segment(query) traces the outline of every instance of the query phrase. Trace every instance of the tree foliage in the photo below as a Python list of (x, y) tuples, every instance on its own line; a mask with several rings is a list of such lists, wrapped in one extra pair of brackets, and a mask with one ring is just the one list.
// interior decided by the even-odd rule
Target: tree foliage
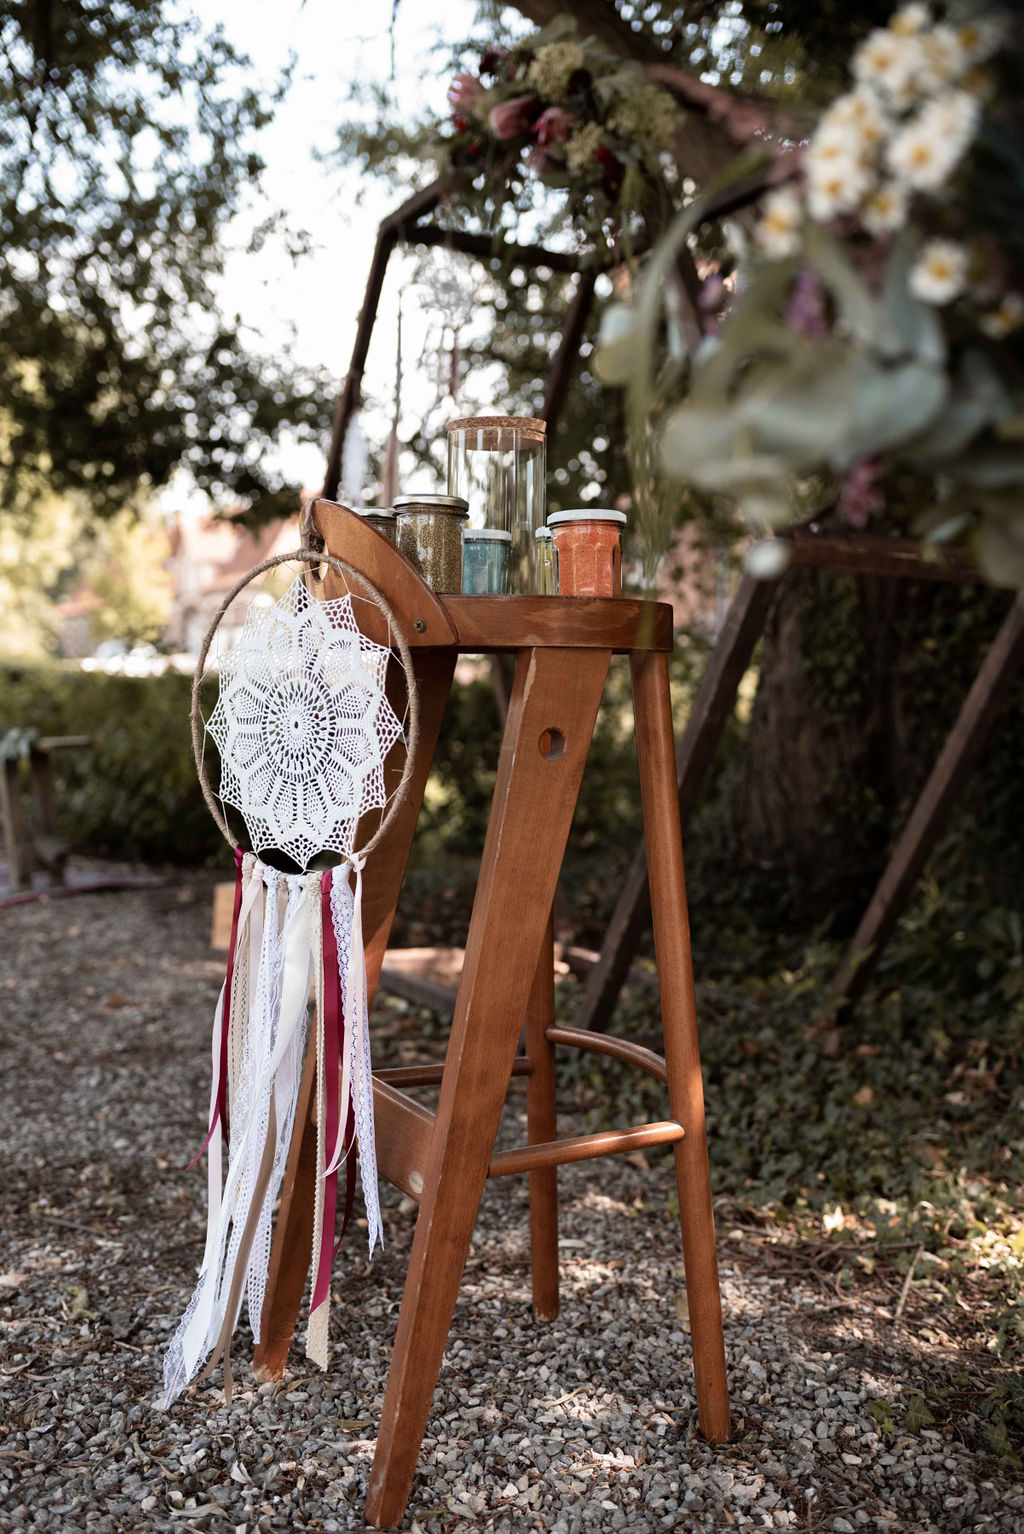
[(307, 434), (323, 416), (324, 381), (256, 355), (239, 319), (219, 314), (215, 288), (223, 265), (222, 230), (256, 184), (263, 166), (255, 144), (286, 83), (286, 75), (269, 92), (254, 85), (247, 59), (235, 51), (218, 27), (209, 32), (173, 0), (10, 0), (0, 11), (0, 394), (3, 405), (0, 506), (25, 506), (43, 483), (54, 491), (83, 491), (95, 512), (111, 513), (141, 488), (163, 484), (180, 464), (207, 490), (253, 499), (284, 491), (260, 463), (284, 426)]

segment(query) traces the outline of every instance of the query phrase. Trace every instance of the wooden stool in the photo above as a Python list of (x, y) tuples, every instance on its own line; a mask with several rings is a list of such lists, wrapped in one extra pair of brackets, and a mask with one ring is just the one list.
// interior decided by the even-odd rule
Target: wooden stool
[[(675, 770), (667, 662), (672, 643), (670, 607), (625, 599), (436, 597), (386, 539), (342, 507), (318, 500), (313, 517), (330, 550), (366, 575), (391, 604), (410, 643), (420, 698), (420, 745), (411, 790), (386, 841), (371, 854), (364, 877), (364, 927), (370, 996), (377, 982), (458, 653), (512, 651), (516, 656), (515, 677), (445, 1065), (375, 1071), (378, 1170), (420, 1204), (367, 1499), (366, 1518), (375, 1527), (393, 1526), (404, 1514), (485, 1179), (529, 1172), (533, 1305), (536, 1316), (552, 1320), (558, 1312), (556, 1165), (659, 1144), (673, 1144), (701, 1431), (714, 1443), (728, 1438), (730, 1424)], [(613, 652), (629, 653), (664, 1034), (665, 1059), (631, 1042), (554, 1025), (551, 906), (610, 660)], [(316, 1151), (311, 1068), (308, 1064), (275, 1236), (255, 1366), (258, 1379), (280, 1379), (301, 1303), (310, 1254)], [(560, 1140), (556, 1139), (554, 1045), (585, 1047), (632, 1063), (667, 1082), (672, 1120)], [(511, 1076), (527, 1076), (528, 1145), (495, 1154), (494, 1142)], [(436, 1115), (410, 1098), (401, 1087), (440, 1082)], [(339, 577), (327, 574), (324, 596), (341, 594)], [(525, 1054), (516, 1055), (525, 1017)]]
[(5, 848), (10, 874), (11, 892), (32, 888), (32, 874), (37, 870), (48, 872), (58, 886), (65, 883), (65, 865), (71, 849), (69, 844), (57, 835), (51, 764), (51, 754), (58, 750), (92, 748), (93, 741), (91, 736), (36, 737), (30, 740), (27, 751), (36, 826), (28, 827), (22, 805), (18, 756), (9, 756), (0, 761), (0, 817), (3, 821)]

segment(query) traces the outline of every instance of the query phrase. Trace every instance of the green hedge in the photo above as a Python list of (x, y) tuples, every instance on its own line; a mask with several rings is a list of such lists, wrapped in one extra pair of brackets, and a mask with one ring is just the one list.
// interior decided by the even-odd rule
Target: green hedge
[(77, 851), (108, 857), (194, 864), (214, 860), (225, 848), (198, 789), (192, 758), (189, 726), (190, 678), (174, 674), (150, 677), (130, 677), (83, 672), (73, 666), (43, 665), (0, 667), (0, 732), (15, 727), (47, 734), (90, 734), (95, 741), (92, 752), (58, 752), (53, 758), (59, 829)]
[[(195, 778), (188, 721), (191, 678), (172, 674), (140, 678), (83, 672), (72, 665), (0, 665), (0, 735), (16, 727), (44, 734), (87, 734), (95, 737), (94, 751), (59, 753), (54, 758), (59, 828), (77, 851), (107, 857), (191, 864), (215, 863), (224, 857), (224, 846), (206, 808)], [(446, 854), (461, 855), (479, 850), (485, 832), (500, 745), (500, 727), (490, 678), (486, 675), (453, 689), (426, 798), (414, 860), (430, 861)], [(615, 660), (592, 747), (573, 833), (580, 844), (631, 846), (640, 832), (639, 796), (628, 694), (628, 666)], [(703, 661), (692, 647), (679, 652), (674, 664), (677, 705), (684, 710)]]

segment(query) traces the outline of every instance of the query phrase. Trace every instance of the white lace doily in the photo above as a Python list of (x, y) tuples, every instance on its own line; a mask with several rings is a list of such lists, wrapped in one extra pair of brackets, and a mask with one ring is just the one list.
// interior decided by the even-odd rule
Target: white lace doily
[(239, 641), (220, 661), (218, 702), (206, 726), (218, 747), (221, 760), (220, 799), (241, 811), (254, 851), (276, 850), (289, 856), (304, 870), (318, 851), (351, 853), (359, 818), (368, 810), (385, 808), (384, 761), (404, 731), (384, 691), (390, 650), (371, 641), (357, 626), (350, 594), (324, 602), (315, 599), (298, 575), (273, 608), (250, 605)]

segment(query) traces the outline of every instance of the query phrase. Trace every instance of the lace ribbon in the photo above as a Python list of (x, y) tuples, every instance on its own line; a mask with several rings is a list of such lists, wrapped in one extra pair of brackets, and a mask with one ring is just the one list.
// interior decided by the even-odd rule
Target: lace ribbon
[[(210, 1118), (204, 1149), (209, 1150), (207, 1240), (197, 1284), (164, 1361), (165, 1404), (169, 1406), (192, 1379), (205, 1377), (223, 1360), (226, 1400), (231, 1396), (230, 1340), (246, 1295), (254, 1337), (258, 1343), (271, 1243), (272, 1210), (283, 1176), (293, 1131), (308, 1030), (308, 1003), (311, 981), (316, 980), (318, 1175), (314, 1209), (313, 1273), (307, 1355), (326, 1368), (331, 1266), (335, 1252), (339, 1167), (345, 1162), (346, 1192), (342, 1234), (354, 1204), (356, 1145), (366, 1210), (370, 1254), (383, 1236), (377, 1184), (365, 958), (362, 927), (362, 857), (356, 853), (340, 869), (320, 874), (286, 875), (266, 866), (250, 852), (238, 860), (232, 934), (226, 976), (214, 1016)], [(228, 1168), (223, 1178), (220, 1124), (228, 1129)]]

